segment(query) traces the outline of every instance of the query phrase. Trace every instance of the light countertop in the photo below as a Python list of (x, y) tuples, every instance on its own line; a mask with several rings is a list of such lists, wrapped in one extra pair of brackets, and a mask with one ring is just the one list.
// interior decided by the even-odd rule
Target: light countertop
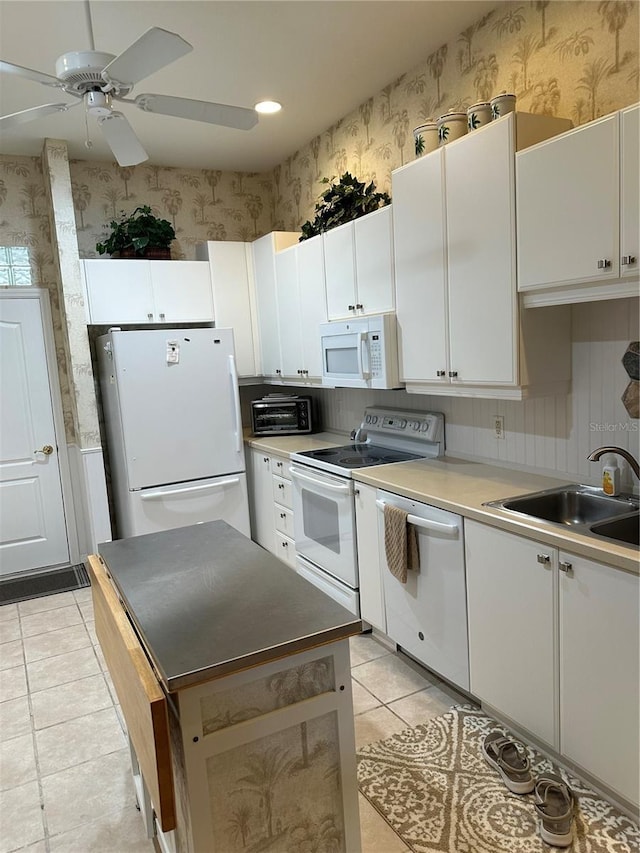
[(245, 432), (244, 440), (249, 446), (266, 452), (288, 456), (292, 453), (301, 452), (344, 445), (350, 443), (348, 435), (339, 433), (323, 432), (307, 435), (271, 436), (255, 437), (250, 430)]
[(639, 550), (606, 540), (601, 540), (584, 535), (567, 528), (560, 528), (541, 520), (518, 518), (502, 510), (483, 506), (484, 502), (497, 500), (564, 485), (570, 481), (449, 457), (439, 459), (414, 461), (362, 469), (352, 472), (354, 480), (447, 510), (464, 516), (571, 552), (640, 575)]
[[(423, 460), (376, 466), (351, 471), (353, 479), (375, 487), (393, 492), (529, 538), (640, 575), (639, 551), (635, 548), (587, 536), (565, 527), (559, 528), (545, 521), (513, 516), (502, 510), (483, 506), (484, 503), (565, 485), (572, 481), (451, 457)], [(339, 433), (324, 432), (313, 435), (257, 438), (250, 435), (244, 437), (250, 446), (272, 453), (287, 456), (292, 453), (349, 443), (348, 437)]]

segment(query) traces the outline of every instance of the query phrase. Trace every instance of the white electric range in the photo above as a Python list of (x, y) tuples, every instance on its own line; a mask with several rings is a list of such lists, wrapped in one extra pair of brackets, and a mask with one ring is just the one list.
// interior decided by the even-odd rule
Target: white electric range
[(292, 454), (290, 472), (293, 482), (294, 528), (297, 570), (355, 614), (359, 615), (359, 581), (355, 524), (354, 486), (351, 471), (362, 468), (441, 456), (444, 452), (444, 416), (440, 413), (430, 413), (372, 407), (366, 410), (361, 425), (353, 432), (354, 443), (333, 448), (320, 449)]

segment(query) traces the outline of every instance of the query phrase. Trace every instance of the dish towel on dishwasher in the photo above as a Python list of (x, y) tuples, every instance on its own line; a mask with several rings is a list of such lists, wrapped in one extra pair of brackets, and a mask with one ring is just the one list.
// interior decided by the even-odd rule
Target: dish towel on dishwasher
[(417, 570), (419, 566), (419, 557), (418, 538), (416, 528), (407, 522), (408, 513), (397, 507), (385, 503), (384, 512), (385, 553), (388, 567), (392, 574), (402, 583), (407, 583), (407, 570)]

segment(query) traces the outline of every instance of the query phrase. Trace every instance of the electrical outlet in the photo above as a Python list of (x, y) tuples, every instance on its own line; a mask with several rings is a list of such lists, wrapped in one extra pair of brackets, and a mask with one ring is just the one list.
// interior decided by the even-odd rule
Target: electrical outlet
[(502, 415), (494, 415), (493, 417), (494, 437), (497, 439), (505, 439), (504, 416)]

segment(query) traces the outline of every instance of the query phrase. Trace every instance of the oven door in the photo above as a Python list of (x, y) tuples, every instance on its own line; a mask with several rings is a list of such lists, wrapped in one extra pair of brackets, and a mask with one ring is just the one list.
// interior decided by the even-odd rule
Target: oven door
[(355, 531), (355, 512), (352, 480), (338, 477), (304, 466), (291, 465), (289, 470), (293, 481), (294, 528), (296, 552), (353, 589), (358, 589), (358, 576)]

